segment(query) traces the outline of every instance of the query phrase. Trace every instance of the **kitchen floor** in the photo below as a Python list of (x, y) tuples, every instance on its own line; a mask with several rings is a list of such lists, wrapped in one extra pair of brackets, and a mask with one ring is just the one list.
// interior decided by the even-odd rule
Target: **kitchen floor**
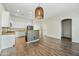
[(4, 49), (1, 53), (1, 55), (6, 56), (79, 56), (79, 43), (73, 43), (68, 39), (64, 39), (64, 38), (61, 40), (53, 38), (47, 37), (45, 37), (39, 41), (35, 43), (27, 44), (26, 45), (25, 38), (26, 37), (20, 37), (16, 39), (16, 43), (15, 47), (10, 48), (6, 49)]

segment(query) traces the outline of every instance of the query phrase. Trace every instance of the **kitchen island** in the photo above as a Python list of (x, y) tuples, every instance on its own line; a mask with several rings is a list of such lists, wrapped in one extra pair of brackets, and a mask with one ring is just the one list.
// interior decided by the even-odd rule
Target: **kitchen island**
[(1, 47), (0, 50), (1, 50), (12, 47), (15, 45), (15, 38), (16, 40), (15, 32), (13, 31), (10, 31), (6, 32), (2, 32), (2, 34), (0, 38), (1, 43)]
[(27, 26), (27, 30), (25, 35), (25, 39), (27, 43), (31, 43), (34, 42), (39, 41), (39, 29), (34, 29), (34, 26)]

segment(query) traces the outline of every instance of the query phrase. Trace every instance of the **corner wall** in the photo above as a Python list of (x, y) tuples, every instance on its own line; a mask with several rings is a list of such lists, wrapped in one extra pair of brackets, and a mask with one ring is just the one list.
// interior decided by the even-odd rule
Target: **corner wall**
[(72, 41), (75, 42), (79, 43), (79, 31), (78, 33), (79, 29), (79, 12), (77, 11), (70, 13), (58, 16), (48, 18), (45, 22), (47, 26), (47, 36), (53, 37), (56, 38), (61, 39), (61, 20), (69, 18), (72, 19)]

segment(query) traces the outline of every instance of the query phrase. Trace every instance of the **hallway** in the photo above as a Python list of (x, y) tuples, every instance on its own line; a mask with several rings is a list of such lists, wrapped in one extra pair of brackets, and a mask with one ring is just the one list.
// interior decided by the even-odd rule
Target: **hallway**
[(77, 43), (73, 43), (68, 40), (69, 39), (65, 40), (67, 39), (63, 40), (62, 38), (62, 41), (58, 39), (48, 37), (44, 37), (44, 39), (43, 39), (38, 42), (30, 44), (27, 46), (25, 40), (25, 38), (23, 37), (19, 37), (21, 38), (17, 38), (16, 41), (16, 46), (15, 47), (6, 49), (1, 52), (1, 55), (6, 56), (6, 55), (11, 56), (17, 56), (15, 55), (20, 56), (79, 56), (79, 44)]

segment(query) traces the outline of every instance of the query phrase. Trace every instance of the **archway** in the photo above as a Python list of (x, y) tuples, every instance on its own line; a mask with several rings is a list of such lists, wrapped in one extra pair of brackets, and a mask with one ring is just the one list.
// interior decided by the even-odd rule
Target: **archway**
[(72, 19), (65, 19), (61, 21), (61, 27), (62, 31), (61, 29), (62, 35), (61, 33), (61, 38), (65, 38), (72, 41)]

